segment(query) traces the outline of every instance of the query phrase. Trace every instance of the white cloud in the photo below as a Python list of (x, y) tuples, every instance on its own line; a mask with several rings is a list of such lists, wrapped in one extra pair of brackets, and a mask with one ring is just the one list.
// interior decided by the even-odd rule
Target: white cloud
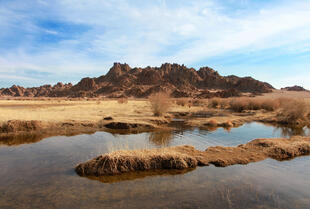
[[(0, 29), (5, 33), (15, 27), (16, 22), (20, 22), (19, 26), (32, 36), (41, 31), (54, 35), (58, 34), (57, 30), (39, 28), (34, 22), (37, 18), (55, 19), (76, 24), (84, 24), (89, 26), (90, 30), (71, 40), (65, 40), (58, 43), (46, 45), (42, 43), (37, 44), (33, 38), (26, 39), (23, 43), (5, 52), (2, 48), (0, 56), (0, 72), (16, 72), (20, 69), (30, 68), (40, 71), (53, 73), (60, 76), (72, 73), (83, 75), (96, 75), (105, 73), (114, 61), (126, 62), (134, 66), (158, 65), (164, 62), (176, 62), (192, 65), (205, 59), (228, 53), (239, 53), (243, 54), (276, 48), (284, 48), (283, 53), (289, 53), (296, 54), (310, 52), (310, 1), (283, 1), (283, 5), (265, 4), (261, 8), (235, 14), (233, 9), (229, 10), (215, 0), (205, 1), (201, 0), (193, 1), (139, 1), (135, 3), (130, 1), (102, 0), (94, 0), (82, 1), (68, 0), (48, 2), (39, 0), (25, 6), (19, 0), (0, 9), (6, 13), (0, 14)], [(244, 1), (242, 5), (251, 5), (250, 1)]]

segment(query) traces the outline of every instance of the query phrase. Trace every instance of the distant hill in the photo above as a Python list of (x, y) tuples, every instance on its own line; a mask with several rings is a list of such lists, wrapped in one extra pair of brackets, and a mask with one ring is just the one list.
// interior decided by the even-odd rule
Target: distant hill
[(184, 65), (164, 63), (160, 67), (132, 68), (127, 64), (114, 63), (114, 64), (107, 74), (96, 78), (83, 78), (80, 82), (75, 85), (58, 83), (54, 86), (48, 85), (30, 88), (26, 88), (14, 85), (12, 87), (0, 89), (0, 96), (31, 97), (95, 97), (99, 96), (114, 97), (134, 97), (143, 98), (148, 96), (153, 93), (161, 91), (170, 92), (173, 97), (189, 97), (206, 98), (216, 96), (223, 97), (238, 96), (241, 92), (260, 93), (266, 93), (271, 92), (274, 88), (270, 84), (256, 80), (250, 77), (222, 76), (216, 71), (208, 67), (201, 67), (198, 71), (193, 68), (188, 68)]
[(300, 86), (295, 85), (295, 86), (288, 87), (282, 88), (281, 89), (281, 90), (294, 91), (308, 91), (308, 90)]

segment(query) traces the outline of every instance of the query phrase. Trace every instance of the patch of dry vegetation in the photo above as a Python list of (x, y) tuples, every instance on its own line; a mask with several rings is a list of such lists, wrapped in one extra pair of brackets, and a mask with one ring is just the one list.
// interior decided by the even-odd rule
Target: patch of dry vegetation
[(192, 106), (197, 107), (203, 107), (205, 105), (205, 101), (202, 99), (195, 99), (191, 100), (191, 102)]
[(189, 104), (189, 100), (186, 98), (180, 98), (176, 100), (176, 104), (183, 107)]
[(212, 108), (219, 108), (223, 109), (227, 108), (228, 105), (230, 100), (229, 99), (217, 98), (213, 98), (209, 100), (209, 104), (208, 106)]
[(82, 176), (103, 176), (114, 175), (136, 171), (162, 170), (167, 169), (181, 169), (194, 168), (197, 166), (203, 166), (211, 164), (221, 167), (224, 167), (237, 164), (246, 164), (263, 160), (267, 158), (272, 158), (278, 160), (284, 160), (293, 158), (299, 156), (310, 154), (310, 138), (304, 137), (294, 137), (290, 139), (256, 139), (246, 144), (240, 145), (236, 147), (224, 147), (220, 146), (210, 147), (204, 151), (200, 151), (191, 146), (186, 145), (182, 146), (161, 148), (157, 149), (141, 150), (122, 150), (99, 156), (87, 162), (79, 164), (75, 169), (78, 174)]
[(308, 103), (303, 100), (291, 99), (282, 99), (281, 102), (281, 109), (278, 116), (282, 117), (282, 122), (292, 125), (305, 125), (305, 123), (309, 123), (310, 117), (310, 107), (309, 103)]
[(168, 110), (171, 106), (171, 100), (169, 94), (163, 92), (159, 92), (154, 94), (149, 97), (149, 101), (151, 105), (152, 113), (153, 111), (154, 116), (163, 116)]
[(266, 99), (248, 98), (238, 98), (234, 99), (231, 99), (229, 103), (229, 107), (232, 111), (237, 112), (241, 112), (247, 110), (260, 110), (273, 111), (277, 110), (280, 106), (280, 103), (278, 99)]
[(142, 171), (162, 169), (180, 169), (193, 168), (197, 166), (198, 162), (196, 158), (181, 151), (188, 150), (195, 150), (194, 147), (188, 146), (183, 147), (165, 148), (142, 150), (122, 150), (103, 155), (100, 156), (86, 163), (79, 164), (76, 168), (77, 173), (82, 176), (99, 176), (112, 175), (130, 172), (133, 171)]

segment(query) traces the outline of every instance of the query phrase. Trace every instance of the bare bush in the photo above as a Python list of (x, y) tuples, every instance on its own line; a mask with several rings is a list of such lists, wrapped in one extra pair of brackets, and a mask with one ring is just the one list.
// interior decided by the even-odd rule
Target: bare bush
[(258, 110), (262, 109), (262, 105), (263, 101), (260, 99), (249, 99), (248, 104), (248, 105), (247, 109), (252, 110)]
[(225, 109), (228, 105), (229, 101), (228, 99), (218, 98), (212, 98), (209, 103), (209, 107), (214, 108), (220, 108)]
[(220, 103), (220, 99), (218, 98), (214, 98), (210, 100), (209, 103), (209, 107), (213, 108), (217, 108), (218, 107)]
[(303, 100), (285, 99), (287, 100), (282, 100), (281, 105), (280, 117), (281, 115), (283, 118), (283, 122), (290, 124), (296, 124), (303, 123), (309, 121), (309, 119), (308, 117), (310, 113), (310, 105)]
[(152, 113), (153, 111), (154, 116), (161, 116), (165, 114), (168, 110), (171, 105), (170, 97), (167, 93), (161, 92), (159, 92), (154, 94), (149, 97), (149, 101), (151, 105)]
[(249, 100), (244, 98), (240, 98), (236, 99), (233, 99), (231, 100), (229, 106), (230, 104), (230, 109), (236, 112), (241, 112), (248, 109), (249, 105)]
[(261, 109), (263, 109), (269, 111), (273, 111), (277, 110), (280, 106), (280, 104), (279, 100), (275, 99), (266, 99), (262, 101), (261, 105)]

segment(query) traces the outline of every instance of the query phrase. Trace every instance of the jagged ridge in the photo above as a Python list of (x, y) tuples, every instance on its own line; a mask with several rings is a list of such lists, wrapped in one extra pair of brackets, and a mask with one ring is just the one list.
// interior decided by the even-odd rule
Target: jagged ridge
[[(215, 96), (225, 97), (234, 96), (238, 96), (240, 92), (263, 93), (270, 92), (273, 88), (270, 84), (256, 80), (250, 77), (222, 76), (216, 71), (208, 67), (202, 67), (197, 71), (193, 68), (188, 68), (184, 65), (164, 63), (160, 67), (132, 68), (127, 64), (114, 63), (114, 64), (107, 74), (96, 78), (83, 78), (77, 85), (57, 83), (55, 86), (47, 85), (30, 88), (25, 88), (14, 85), (12, 87), (0, 89), (0, 96), (33, 97), (94, 97), (98, 96), (115, 97), (137, 97), (141, 98), (146, 97), (153, 93), (161, 91), (170, 92), (173, 97), (194, 97), (203, 98)], [(210, 92), (211, 89), (221, 90), (216, 93)]]

